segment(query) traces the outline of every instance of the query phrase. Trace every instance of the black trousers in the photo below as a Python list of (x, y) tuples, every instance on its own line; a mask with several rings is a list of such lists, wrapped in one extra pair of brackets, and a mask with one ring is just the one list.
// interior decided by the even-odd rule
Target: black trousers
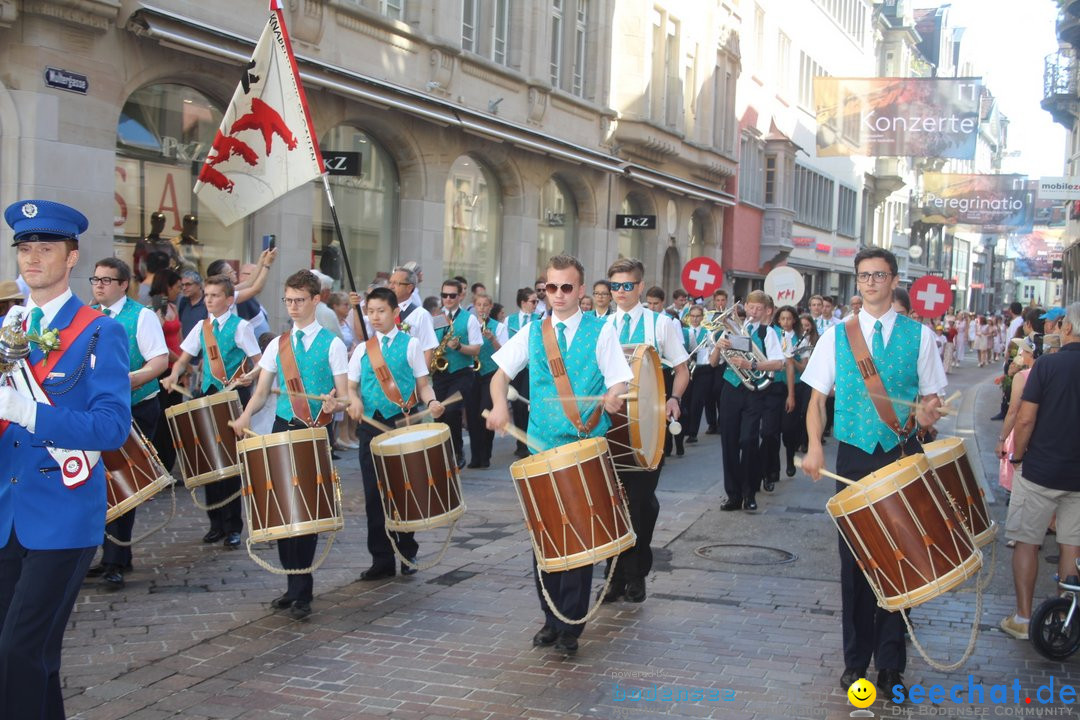
[[(221, 508), (206, 511), (210, 524), (211, 530), (218, 530), (225, 533), (242, 532), (243, 528), (242, 499), (238, 496)], [(241, 486), (241, 479), (239, 475), (205, 485), (205, 502), (207, 506), (219, 504), (227, 498), (237, 493)], [(246, 406), (251, 394), (251, 386), (236, 388), (242, 406)]]
[(61, 720), (65, 717), (60, 677), (61, 653), (63, 635), (86, 573), (96, 551), (96, 547), (55, 550), (29, 550), (21, 545), (13, 529), (7, 543), (0, 551), (0, 707), (3, 717), (12, 719)]
[[(616, 471), (625, 491), (631, 524), (636, 536), (636, 544), (619, 554), (612, 583), (613, 588), (630, 581), (645, 579), (651, 571), (653, 560), (651, 544), (660, 506), (656, 493), (660, 476), (664, 463), (662, 458), (660, 464), (655, 470), (621, 470)], [(608, 560), (608, 568), (613, 563)]]
[[(444, 400), (455, 392), (460, 392), (463, 399), (467, 400), (470, 396), (475, 374), (471, 368), (465, 368), (454, 372), (436, 372), (432, 374), (434, 392), (437, 399)], [(462, 428), (463, 407), (464, 403), (454, 403), (447, 407), (440, 420), (449, 426), (454, 450), (458, 464), (464, 464)]]
[[(889, 669), (903, 672), (906, 665), (906, 650), (904, 638), (904, 623), (900, 612), (892, 612), (881, 609), (870, 586), (843, 538), (839, 536), (839, 548), (841, 571), (843, 641), (845, 667), (858, 669), (867, 668), (873, 656), (877, 670)], [(876, 453), (868, 454), (858, 448), (841, 442), (837, 454), (836, 474), (856, 480), (897, 460), (901, 454), (899, 446), (888, 452), (881, 451), (880, 445)], [(906, 447), (908, 454), (920, 453), (922, 447), (913, 438)], [(847, 486), (837, 482), (837, 491)]]
[(470, 395), (466, 398), (468, 418), (468, 426), (471, 448), (471, 463), (490, 463), (494, 438), (494, 432), (487, 429), (485, 420), (481, 414), (483, 410), (491, 410), (493, 406), (490, 390), (490, 382), (494, 372), (483, 375), (475, 375)]
[(762, 392), (761, 443), (760, 447), (761, 457), (761, 472), (764, 480), (774, 482), (779, 478), (780, 468), (779, 454), (781, 441), (781, 430), (787, 391), (786, 383), (774, 382)]
[(706, 422), (709, 426), (719, 429), (721, 414), (721, 404), (724, 392), (727, 388), (731, 387), (724, 377), (725, 365), (721, 364), (713, 368), (713, 378), (711, 398), (711, 407), (708, 399), (704, 410)]
[[(154, 438), (162, 412), (158, 395), (132, 405), (132, 419), (146, 438)], [(106, 534), (122, 542), (131, 542), (137, 506), (106, 525)], [(126, 567), (132, 564), (131, 545), (119, 545), (106, 538), (103, 542), (102, 564), (109, 564)]]
[(538, 573), (535, 558), (533, 558), (533, 574), (541, 609), (545, 617), (545, 625), (561, 633), (577, 638), (583, 633), (586, 624), (569, 624), (557, 619), (542, 594), (540, 583), (542, 582), (556, 607), (563, 616), (575, 620), (584, 617), (588, 611), (591, 593), (593, 566), (589, 565), (571, 570), (551, 573), (543, 572)]
[(811, 390), (809, 386), (801, 382), (795, 382), (795, 408), (791, 413), (784, 412), (781, 426), (782, 438), (788, 465), (793, 465), (795, 453), (800, 446), (807, 443), (806, 422), (806, 416)]
[[(681, 452), (684, 448), (684, 441), (686, 434), (685, 428), (682, 428), (679, 434), (673, 435), (667, 428), (668, 422), (665, 418), (664, 443), (664, 456), (670, 455), (673, 444)], [(663, 372), (665, 391), (665, 404), (666, 398), (671, 397), (673, 386), (673, 380), (674, 374), (672, 370), (665, 368)]]
[[(165, 409), (184, 402), (184, 397), (178, 392), (168, 392), (163, 389), (159, 392), (160, 407), (161, 413), (159, 417), (155, 434), (150, 440), (154, 446), (163, 465), (171, 473), (176, 460), (176, 449), (173, 444), (170, 431), (164, 415)], [(167, 370), (161, 377), (168, 377), (169, 373)]]
[[(523, 401), (516, 401), (511, 404), (513, 422), (516, 427), (527, 432), (529, 417), (529, 405)], [(528, 398), (530, 393), (529, 386), (529, 373), (527, 367), (517, 374), (511, 384), (523, 398)], [(516, 451), (527, 451), (526, 444), (518, 440), (516, 444)]]
[(760, 392), (751, 391), (741, 384), (735, 387), (727, 383), (728, 387), (723, 390), (719, 421), (723, 458), (725, 492), (729, 502), (737, 502), (754, 497), (760, 487), (761, 475), (760, 448), (760, 431), (763, 399)]
[(695, 367), (690, 379), (690, 383), (684, 396), (685, 415), (682, 419), (682, 423), (685, 434), (689, 437), (698, 437), (703, 413), (706, 419), (707, 425), (712, 426), (716, 425), (716, 409), (713, 400), (713, 388), (715, 369), (706, 363)]
[[(284, 569), (299, 569), (311, 566), (314, 561), (318, 537), (317, 533), (288, 538), (278, 539), (277, 546), (279, 561)], [(285, 597), (296, 601), (311, 602), (313, 595), (313, 573), (287, 574), (287, 586)], [(280, 417), (276, 417), (271, 431), (275, 433), (307, 428), (304, 424), (297, 421), (286, 421)]]
[[(359, 459), (364, 491), (367, 526), (367, 548), (372, 557), (374, 567), (396, 569), (393, 549), (385, 528), (385, 514), (377, 485), (378, 479), (370, 449), (371, 441), (382, 432), (367, 423), (363, 422), (357, 426), (359, 445)], [(402, 555), (407, 558), (415, 558), (418, 551), (418, 545), (414, 538), (414, 533), (393, 533), (394, 541)], [(395, 422), (403, 417), (400, 413), (390, 418), (385, 418), (378, 412), (374, 412), (373, 418), (393, 427)]]

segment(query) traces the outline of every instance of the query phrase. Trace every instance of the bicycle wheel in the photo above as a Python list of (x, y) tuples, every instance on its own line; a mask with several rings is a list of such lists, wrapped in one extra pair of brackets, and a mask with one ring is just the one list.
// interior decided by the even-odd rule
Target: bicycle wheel
[(1036, 650), (1046, 658), (1060, 661), (1068, 658), (1080, 648), (1080, 609), (1074, 613), (1070, 623), (1066, 626), (1065, 621), (1073, 605), (1072, 597), (1055, 597), (1044, 601), (1034, 612), (1029, 624), (1029, 637)]

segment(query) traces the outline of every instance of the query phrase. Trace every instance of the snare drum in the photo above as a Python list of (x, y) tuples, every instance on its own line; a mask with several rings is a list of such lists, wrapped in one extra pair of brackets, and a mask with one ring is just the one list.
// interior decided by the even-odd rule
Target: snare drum
[(629, 387), (631, 399), (626, 402), (624, 411), (612, 415), (612, 426), (606, 434), (613, 464), (618, 468), (651, 470), (656, 468), (662, 459), (665, 433), (665, 405), (666, 395), (660, 359), (656, 349), (650, 345), (623, 345), (623, 352), (634, 375)]
[(327, 431), (324, 427), (295, 430), (247, 438), (237, 444), (242, 474), (242, 490), (251, 542), (260, 542), (343, 529), (340, 482), (332, 463)]
[(241, 470), (237, 454), (237, 438), (228, 422), (237, 418), (242, 412), (238, 392), (232, 391), (217, 393), (169, 407), (164, 411), (173, 442), (177, 452), (186, 488), (191, 489), (240, 474)]
[(466, 508), (463, 502), (458, 469), (453, 450), (449, 426), (441, 423), (424, 423), (383, 433), (372, 440), (370, 447), (373, 458), (382, 505), (386, 519), (386, 530), (394, 532), (414, 532), (448, 525), (461, 516)]
[(581, 440), (513, 462), (510, 469), (539, 568), (547, 572), (565, 571), (592, 564), (616, 555), (636, 544), (625, 500), (609, 454), (607, 441), (602, 437)]
[(106, 523), (111, 522), (139, 505), (154, 495), (172, 485), (173, 479), (161, 462), (156, 451), (133, 423), (128, 437), (123, 446), (116, 450), (102, 452), (101, 456), (106, 472), (107, 502)]
[(828, 501), (827, 509), (863, 571), (882, 608), (893, 611), (916, 606), (952, 589), (974, 575), (982, 567), (983, 557), (934, 474), (926, 455), (918, 454), (901, 459), (867, 476), (854, 485), (845, 488)]
[(975, 477), (962, 439), (954, 437), (940, 440), (923, 445), (923, 450), (930, 464), (942, 485), (959, 509), (961, 520), (973, 536), (977, 546), (981, 547), (993, 540), (998, 526), (990, 515), (985, 498), (985, 494)]

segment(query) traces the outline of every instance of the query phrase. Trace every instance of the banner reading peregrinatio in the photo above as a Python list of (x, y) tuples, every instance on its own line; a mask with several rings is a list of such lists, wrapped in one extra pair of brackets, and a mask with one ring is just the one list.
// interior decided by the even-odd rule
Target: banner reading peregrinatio
[(817, 156), (862, 155), (974, 159), (979, 121), (979, 105), (982, 87), (980, 78), (840, 78), (819, 76), (814, 79), (814, 94), (818, 125)]
[(960, 224), (1009, 228), (1022, 228), (1030, 225), (1033, 207), (1032, 194), (1029, 190), (1026, 176), (1013, 174), (989, 175), (925, 173), (923, 177), (923, 193), (919, 205), (923, 213), (922, 222), (951, 225)]

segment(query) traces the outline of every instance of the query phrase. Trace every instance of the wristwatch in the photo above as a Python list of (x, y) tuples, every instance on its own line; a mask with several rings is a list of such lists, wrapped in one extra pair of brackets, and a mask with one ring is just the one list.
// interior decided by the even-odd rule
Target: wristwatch
[(757, 359), (755, 358), (751, 360), (751, 370), (753, 371), (757, 371), (758, 365)]
[(1009, 462), (1014, 465), (1022, 464), (1024, 458), (1016, 458), (1013, 453), (1009, 453)]

